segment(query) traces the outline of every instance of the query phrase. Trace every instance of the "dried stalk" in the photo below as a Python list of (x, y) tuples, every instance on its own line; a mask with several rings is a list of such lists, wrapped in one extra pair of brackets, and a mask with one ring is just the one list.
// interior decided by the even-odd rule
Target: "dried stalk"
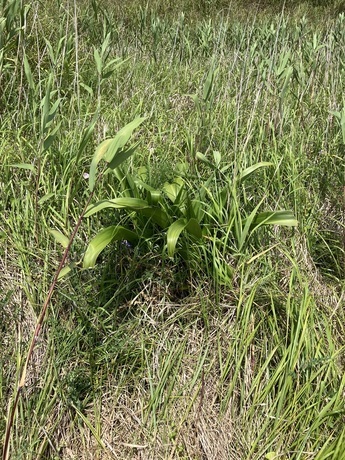
[(16, 392), (16, 396), (7, 422), (2, 455), (2, 460), (8, 460), (9, 456), (9, 447), (11, 432), (14, 423), (15, 415), (21, 393), (25, 385), (28, 365), (32, 357), (33, 352), (41, 331), (44, 319), (46, 315), (48, 307), (55, 289), (60, 273), (64, 266), (72, 244), (81, 224), (83, 218), (93, 196), (94, 191), (92, 191), (70, 237), (69, 242), (64, 252), (59, 265), (55, 274), (44, 303), (37, 321), (35, 329), (32, 337), (24, 366), (21, 372), (21, 377)]

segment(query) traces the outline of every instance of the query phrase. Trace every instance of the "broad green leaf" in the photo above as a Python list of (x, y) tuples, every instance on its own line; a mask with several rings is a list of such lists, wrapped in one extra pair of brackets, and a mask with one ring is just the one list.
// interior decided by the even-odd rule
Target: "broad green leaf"
[(69, 273), (76, 267), (77, 263), (73, 262), (64, 267), (60, 272), (58, 276), (58, 280), (62, 279), (63, 278)]
[(139, 239), (138, 235), (132, 231), (124, 227), (120, 226), (112, 226), (104, 229), (99, 232), (91, 241), (88, 246), (84, 256), (83, 265), (84, 268), (90, 268), (94, 266), (99, 255), (107, 245), (114, 241), (122, 240), (126, 240), (136, 244)]
[(330, 110), (329, 113), (333, 115), (339, 120), (341, 120), (341, 112), (339, 111), (334, 111)]
[(180, 177), (176, 177), (178, 178), (175, 178), (173, 183), (165, 183), (163, 187), (163, 189), (166, 194), (173, 204), (174, 204), (184, 184), (184, 180)]
[(56, 136), (54, 134), (52, 135), (48, 135), (45, 139), (43, 143), (43, 150), (44, 152), (48, 150), (54, 141)]
[(205, 155), (200, 152), (197, 152), (196, 154), (196, 158), (198, 159), (208, 166), (213, 169), (215, 168), (215, 165), (211, 162), (209, 161)]
[(186, 94), (187, 97), (190, 97), (193, 101), (195, 105), (199, 105), (200, 101), (200, 99), (197, 94)]
[(111, 200), (104, 200), (90, 206), (85, 214), (85, 217), (89, 217), (94, 214), (102, 210), (107, 208), (120, 209), (126, 209), (132, 211), (136, 211), (150, 218), (162, 228), (166, 228), (169, 223), (169, 219), (167, 215), (163, 210), (159, 208), (154, 206), (150, 206), (148, 202), (144, 200), (136, 198), (130, 197), (121, 197)]
[(49, 232), (54, 236), (55, 240), (59, 243), (65, 248), (67, 248), (69, 244), (69, 238), (64, 235), (60, 232), (56, 230), (52, 229), (50, 229)]
[(185, 218), (181, 218), (176, 221), (172, 224), (170, 226), (167, 233), (167, 245), (168, 253), (169, 257), (173, 257), (175, 252), (176, 245), (179, 237), (182, 232), (186, 227), (187, 226), (187, 222)]
[(177, 162), (175, 169), (177, 173), (183, 176), (186, 176), (189, 172), (189, 164), (186, 162), (179, 162), (178, 164)]
[(266, 454), (265, 459), (268, 460), (273, 460), (278, 459), (278, 454), (275, 452), (270, 452)]
[(221, 160), (221, 153), (218, 151), (214, 151), (213, 154), (215, 164), (217, 168), (219, 167)]
[(159, 191), (155, 190), (148, 190), (147, 193), (147, 199), (150, 205), (157, 205), (161, 200), (161, 194)]
[(200, 226), (198, 221), (194, 218), (190, 218), (188, 222), (186, 228), (186, 229), (190, 234), (199, 239), (202, 238), (202, 231), (201, 226)]
[(200, 200), (192, 200), (190, 204), (191, 210), (193, 215), (200, 224), (205, 212), (204, 206), (203, 208), (202, 203)]
[(85, 214), (85, 217), (88, 217), (103, 209), (110, 208), (121, 209), (123, 208), (132, 210), (136, 210), (143, 209), (149, 207), (148, 202), (144, 200), (138, 198), (128, 197), (122, 197), (109, 200), (103, 200), (89, 207)]
[(137, 174), (138, 180), (140, 180), (145, 182), (147, 180), (148, 172), (148, 168), (144, 166), (140, 166), (137, 170)]
[(167, 214), (161, 209), (156, 207), (149, 207), (151, 208), (146, 208), (138, 210), (139, 213), (147, 217), (151, 218), (153, 222), (160, 226), (163, 229), (167, 228), (169, 224), (169, 218)]
[(269, 212), (271, 211), (263, 212), (258, 214), (253, 221), (252, 226), (253, 227), (264, 225), (270, 225), (293, 226), (297, 226), (298, 222), (291, 211), (287, 210), (282, 210), (278, 211)]
[(250, 166), (240, 173), (239, 179), (242, 180), (248, 177), (259, 168), (264, 167), (272, 166), (274, 164), (271, 162), (259, 162), (254, 165)]
[(202, 231), (200, 226), (196, 219), (189, 219), (181, 218), (176, 221), (172, 224), (170, 226), (167, 233), (167, 245), (168, 253), (169, 257), (173, 257), (175, 252), (177, 242), (179, 237), (183, 230), (187, 230), (190, 234), (198, 238), (202, 238)]

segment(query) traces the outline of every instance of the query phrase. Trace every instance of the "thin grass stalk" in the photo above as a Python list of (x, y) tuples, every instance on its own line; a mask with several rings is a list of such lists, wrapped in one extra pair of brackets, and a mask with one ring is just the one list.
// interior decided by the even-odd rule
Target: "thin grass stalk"
[(42, 308), (33, 333), (30, 344), (25, 363), (21, 373), (21, 377), (17, 389), (15, 398), (6, 426), (3, 450), (2, 456), (2, 460), (8, 460), (9, 456), (9, 446), (11, 433), (20, 396), (25, 385), (28, 365), (32, 357), (33, 352), (41, 331), (44, 319), (58, 280), (60, 274), (64, 266), (74, 239), (82, 222), (84, 216), (94, 194), (94, 189), (90, 194), (82, 212), (79, 217), (60, 262), (54, 276), (44, 303)]
[(345, 279), (345, 184), (343, 187), (343, 216), (342, 223), (343, 227), (342, 236), (343, 242), (342, 240), (343, 250), (343, 275)]
[(77, 19), (78, 17), (77, 4), (76, 0), (74, 0), (73, 6), (74, 10), (73, 23), (74, 23), (75, 43), (75, 78), (74, 83), (76, 91), (77, 96), (78, 116), (78, 121), (80, 121), (81, 110), (80, 105), (80, 88), (79, 59), (79, 47), (78, 24)]

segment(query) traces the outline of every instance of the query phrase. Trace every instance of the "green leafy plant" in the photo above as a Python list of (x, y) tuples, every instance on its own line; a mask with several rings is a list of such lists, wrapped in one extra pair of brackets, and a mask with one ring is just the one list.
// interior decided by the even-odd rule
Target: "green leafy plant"
[[(90, 189), (94, 188), (95, 166), (102, 156), (106, 158), (111, 155), (108, 172), (113, 171), (119, 182), (117, 194), (115, 198), (100, 201), (90, 206), (85, 214), (87, 218), (105, 209), (113, 209), (125, 214), (120, 224), (115, 224), (101, 230), (89, 243), (84, 258), (84, 268), (93, 267), (99, 255), (106, 246), (114, 241), (127, 240), (134, 245), (143, 240), (153, 238), (162, 252), (172, 258), (179, 252), (188, 263), (192, 258), (201, 258), (199, 250), (200, 245), (206, 249), (207, 258), (213, 256), (212, 243), (233, 253), (240, 254), (252, 232), (263, 225), (277, 225), (296, 226), (297, 222), (292, 213), (286, 210), (258, 212), (262, 199), (249, 215), (242, 215), (240, 206), (238, 189), (241, 184), (259, 169), (273, 165), (267, 162), (260, 162), (244, 170), (233, 178), (229, 178), (230, 164), (222, 164), (221, 153), (213, 152), (213, 160), (209, 160), (201, 152), (197, 156), (199, 162), (193, 175), (187, 164), (180, 164), (178, 173), (173, 181), (165, 183), (160, 190), (153, 189), (145, 180), (145, 169), (141, 169), (136, 176), (124, 171), (118, 164), (135, 152), (134, 148), (112, 155), (112, 149), (116, 141), (105, 141), (97, 150), (90, 169)], [(203, 177), (207, 170), (206, 181)], [(202, 260), (197, 260), (198, 265)]]

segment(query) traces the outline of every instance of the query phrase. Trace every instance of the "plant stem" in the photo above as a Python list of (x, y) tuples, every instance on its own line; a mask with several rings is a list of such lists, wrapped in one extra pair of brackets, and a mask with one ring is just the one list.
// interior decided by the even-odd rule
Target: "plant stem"
[(68, 246), (66, 247), (53, 279), (46, 298), (37, 321), (34, 332), (32, 336), (26, 360), (24, 365), (16, 392), (16, 396), (12, 407), (10, 411), (10, 415), (7, 422), (3, 449), (2, 460), (8, 460), (9, 456), (9, 445), (11, 432), (13, 425), (16, 411), (22, 390), (25, 385), (28, 365), (32, 356), (34, 349), (39, 337), (44, 319), (58, 280), (59, 275), (64, 266), (72, 244), (81, 224), (82, 220), (94, 194), (93, 190), (89, 196), (85, 206), (77, 222), (69, 240)]

